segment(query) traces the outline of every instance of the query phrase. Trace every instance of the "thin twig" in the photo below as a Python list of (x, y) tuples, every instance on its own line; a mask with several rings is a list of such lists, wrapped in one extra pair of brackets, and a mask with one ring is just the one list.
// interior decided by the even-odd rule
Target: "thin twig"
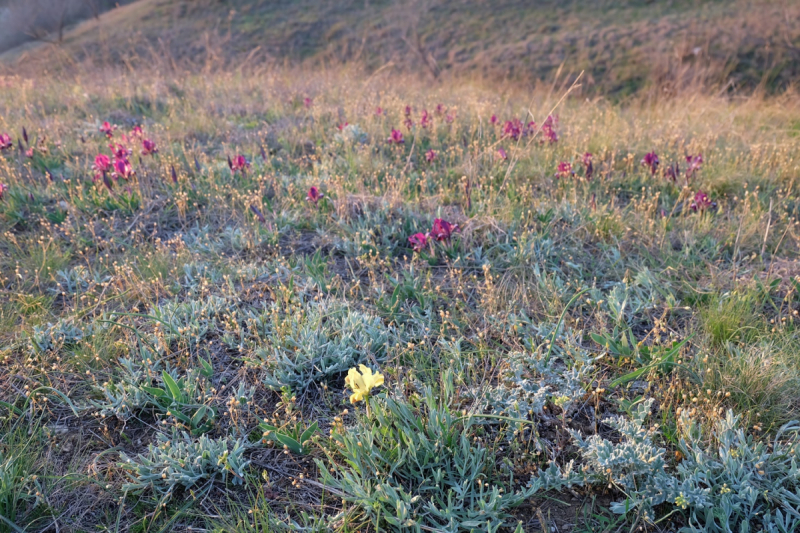
[(771, 213), (773, 205), (773, 200), (771, 197), (770, 200), (768, 215), (768, 223), (766, 228), (761, 251), (760, 255), (762, 260), (763, 260), (764, 255), (770, 228), (771, 224)]
[(732, 259), (734, 268), (733, 272), (733, 276), (734, 288), (735, 290), (737, 283), (737, 278), (738, 262), (737, 264), (738, 247), (744, 215), (742, 215), (736, 237)]

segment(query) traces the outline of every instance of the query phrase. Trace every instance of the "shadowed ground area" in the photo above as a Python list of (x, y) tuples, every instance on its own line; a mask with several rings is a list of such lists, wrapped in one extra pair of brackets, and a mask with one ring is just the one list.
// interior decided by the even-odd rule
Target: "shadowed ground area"
[(699, 85), (712, 85), (722, 91), (759, 88), (770, 91), (785, 89), (797, 77), (800, 58), (800, 8), (796, 3), (746, 0), (726, 1), (565, 1), (521, 2), (516, 0), (439, 2), (434, 0), (321, 2), (306, 0), (293, 1), (139, 0), (67, 30), (63, 42), (55, 46), (24, 47), (5, 54), (6, 62), (30, 68), (67, 68), (86, 59), (95, 65), (136, 66), (178, 62), (198, 68), (235, 67), (244, 63), (358, 63), (373, 71), (388, 66), (427, 75), (467, 74), (486, 80), (552, 81), (557, 71), (571, 80), (584, 70), (583, 90), (619, 98), (647, 88), (668, 92)]

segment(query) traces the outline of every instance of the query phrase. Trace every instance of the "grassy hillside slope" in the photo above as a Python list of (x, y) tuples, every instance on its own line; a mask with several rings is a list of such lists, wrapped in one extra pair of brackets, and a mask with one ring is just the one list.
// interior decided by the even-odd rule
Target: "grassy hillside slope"
[(800, 72), (800, 4), (760, 0), (647, 2), (642, 0), (546, 1), (531, 3), (518, 0), (445, 2), (433, 0), (384, 1), (366, 0), (323, 1), (247, 0), (140, 0), (73, 28), (61, 46), (30, 46), (3, 54), (8, 69), (15, 70), (41, 66), (62, 67), (84, 62), (133, 65), (144, 63), (183, 64), (195, 67), (290, 62), (336, 63), (342, 61), (356, 62), (374, 70), (388, 65), (428, 75), (471, 73), (488, 79), (551, 80), (559, 70), (568, 78), (584, 70), (583, 90), (621, 96), (646, 88), (671, 91), (698, 84), (732, 88), (784, 89)]

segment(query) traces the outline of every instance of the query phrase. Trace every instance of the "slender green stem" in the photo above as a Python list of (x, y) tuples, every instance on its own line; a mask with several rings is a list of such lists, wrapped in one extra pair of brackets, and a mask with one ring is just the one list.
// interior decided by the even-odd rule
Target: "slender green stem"
[(579, 298), (589, 290), (587, 289), (583, 289), (574, 295), (564, 308), (555, 329), (552, 334), (550, 344), (550, 346), (544, 361), (545, 363), (549, 362), (555, 343), (556, 336), (561, 327), (567, 312), (569, 309), (577, 300)]

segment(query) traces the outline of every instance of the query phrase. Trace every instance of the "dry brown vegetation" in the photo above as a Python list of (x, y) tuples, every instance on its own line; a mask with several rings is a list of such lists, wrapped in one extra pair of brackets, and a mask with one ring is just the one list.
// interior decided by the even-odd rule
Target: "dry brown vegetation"
[(425, 75), (468, 75), (489, 81), (508, 80), (550, 83), (558, 71), (567, 85), (583, 70), (583, 92), (621, 98), (646, 89), (656, 92), (690, 91), (700, 86), (726, 92), (758, 89), (770, 92), (787, 89), (798, 75), (800, 50), (800, 7), (796, 2), (763, 0), (646, 2), (642, 0), (552, 1), (530, 3), (517, 0), (444, 2), (440, 0), (348, 1), (341, 2), (252, 0), (140, 0), (79, 25), (56, 47), (42, 46), (5, 55), (18, 68), (69, 68), (78, 63), (132, 68), (178, 61), (184, 66), (210, 69), (231, 68), (243, 63), (279, 65), (302, 62), (327, 65), (345, 62), (365, 65), (369, 72), (389, 67)]

